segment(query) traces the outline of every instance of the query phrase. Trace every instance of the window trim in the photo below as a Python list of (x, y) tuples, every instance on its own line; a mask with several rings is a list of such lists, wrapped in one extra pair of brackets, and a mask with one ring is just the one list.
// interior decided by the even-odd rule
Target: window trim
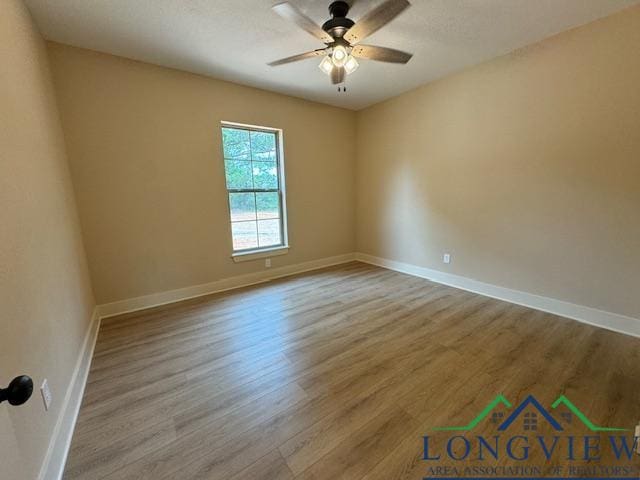
[[(283, 131), (282, 129), (225, 121), (221, 121), (219, 132), (221, 141), (220, 143), (222, 151), (222, 162), (227, 200), (229, 235), (231, 251), (231, 256), (234, 262), (241, 262), (274, 256), (281, 255), (288, 253), (289, 247), (286, 195), (286, 182), (284, 162), (284, 152)], [(278, 170), (278, 187), (277, 191), (280, 201), (280, 214), (281, 244), (240, 250), (234, 250), (233, 245), (233, 236), (231, 216), (230, 193), (236, 193), (236, 190), (229, 190), (226, 183), (226, 167), (224, 155), (224, 141), (222, 135), (222, 127), (244, 130), (263, 132), (275, 134), (276, 138), (276, 162)], [(259, 190), (252, 189), (251, 191), (254, 192)]]
[(279, 246), (275, 247), (265, 247), (259, 250), (247, 250), (232, 254), (232, 258), (235, 263), (237, 263), (265, 258), (269, 258), (273, 257), (287, 254), (289, 250), (289, 246)]

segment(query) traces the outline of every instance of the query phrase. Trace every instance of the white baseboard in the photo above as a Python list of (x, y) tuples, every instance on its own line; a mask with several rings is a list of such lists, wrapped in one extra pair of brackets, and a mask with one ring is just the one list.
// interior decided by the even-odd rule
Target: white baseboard
[(101, 323), (97, 306), (94, 310), (89, 328), (87, 332), (68, 387), (62, 405), (47, 452), (40, 471), (39, 480), (60, 480), (62, 477), (74, 430), (84, 392), (98, 334), (100, 324)]
[(431, 281), (512, 303), (543, 311), (620, 333), (640, 337), (640, 319), (638, 319), (546, 297), (494, 285), (452, 274), (410, 264), (394, 261), (362, 253), (355, 253), (356, 260), (415, 276), (427, 279)]
[(355, 260), (355, 253), (350, 253), (301, 263), (228, 278), (204, 284), (177, 289), (110, 303), (98, 306), (99, 316), (104, 318), (154, 307), (189, 299), (212, 294), (265, 282), (275, 279), (304, 272), (349, 262)]

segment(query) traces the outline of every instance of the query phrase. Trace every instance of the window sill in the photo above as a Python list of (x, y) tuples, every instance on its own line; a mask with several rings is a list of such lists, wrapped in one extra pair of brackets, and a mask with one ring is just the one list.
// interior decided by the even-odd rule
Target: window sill
[(278, 246), (280, 247), (242, 252), (234, 253), (232, 256), (233, 261), (237, 263), (265, 258), (287, 254), (289, 250), (289, 246)]

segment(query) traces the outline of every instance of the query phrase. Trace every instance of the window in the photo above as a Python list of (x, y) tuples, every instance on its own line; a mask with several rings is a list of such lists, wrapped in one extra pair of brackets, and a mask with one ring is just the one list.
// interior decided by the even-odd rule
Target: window
[(278, 130), (223, 123), (222, 132), (224, 163), (229, 204), (233, 250), (234, 254), (241, 254), (287, 247), (285, 212), (284, 181), (281, 150), (281, 131)]
[(537, 414), (535, 413), (525, 413), (524, 418), (524, 430), (537, 430)]

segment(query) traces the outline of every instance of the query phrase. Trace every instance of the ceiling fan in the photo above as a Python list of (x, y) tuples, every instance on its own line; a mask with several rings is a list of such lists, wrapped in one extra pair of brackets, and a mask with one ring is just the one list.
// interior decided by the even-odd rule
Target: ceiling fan
[(354, 72), (359, 66), (356, 58), (368, 59), (384, 62), (405, 64), (411, 59), (412, 54), (390, 48), (360, 44), (361, 41), (388, 23), (411, 5), (408, 0), (387, 0), (355, 22), (347, 17), (351, 5), (345, 1), (335, 1), (330, 4), (329, 11), (332, 17), (320, 27), (289, 2), (285, 2), (274, 5), (272, 9), (280, 16), (293, 22), (312, 35), (325, 43), (326, 47), (270, 62), (268, 66), (276, 66), (314, 57), (324, 57), (319, 66), (323, 72), (329, 75), (333, 84), (342, 84), (345, 80), (346, 76)]

